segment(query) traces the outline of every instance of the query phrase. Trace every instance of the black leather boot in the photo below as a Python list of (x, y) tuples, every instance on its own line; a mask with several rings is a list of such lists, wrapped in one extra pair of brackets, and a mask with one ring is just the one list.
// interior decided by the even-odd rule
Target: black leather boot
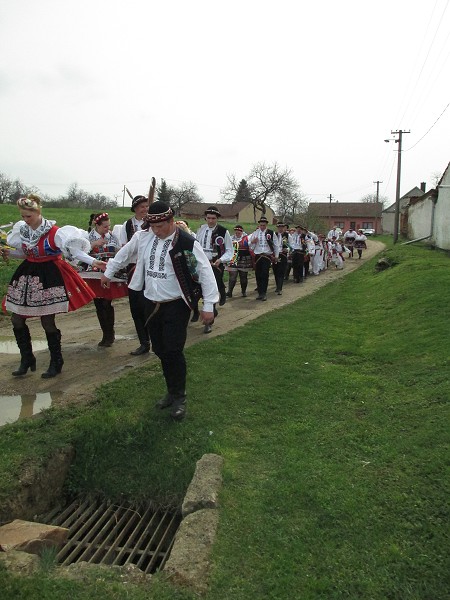
[(135, 350), (130, 352), (131, 355), (135, 356), (139, 356), (150, 352), (150, 344), (151, 343), (147, 342), (145, 343), (141, 343), (141, 345)]
[(13, 329), (17, 344), (19, 348), (21, 356), (21, 361), (18, 369), (12, 372), (12, 376), (21, 376), (27, 373), (29, 367), (32, 372), (36, 372), (36, 359), (33, 353), (30, 333), (28, 328), (25, 324), (25, 327), (20, 329), (14, 328)]
[(180, 421), (184, 419), (186, 415), (186, 392), (181, 392), (173, 395), (173, 399), (171, 407), (171, 412), (170, 414), (173, 420)]
[(64, 363), (61, 350), (61, 333), (59, 329), (54, 332), (46, 332), (47, 341), (50, 353), (50, 363), (48, 368), (46, 372), (42, 373), (41, 377), (45, 379), (52, 378), (61, 373), (62, 367)]
[(170, 407), (173, 403), (175, 399), (175, 396), (169, 393), (167, 393), (164, 397), (157, 401), (155, 406), (160, 409), (164, 409)]

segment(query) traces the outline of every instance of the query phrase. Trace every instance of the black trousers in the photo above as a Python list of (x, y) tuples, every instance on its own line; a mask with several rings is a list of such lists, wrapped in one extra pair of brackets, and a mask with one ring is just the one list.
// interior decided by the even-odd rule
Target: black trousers
[(138, 337), (141, 345), (150, 345), (148, 329), (145, 325), (146, 318), (145, 317), (145, 305), (143, 291), (137, 291), (129, 288), (128, 293), (130, 310)]
[(258, 293), (261, 295), (266, 294), (268, 285), (270, 269), (272, 262), (269, 256), (263, 255), (257, 255), (256, 258), (255, 270), (255, 274), (257, 285)]
[(156, 303), (144, 298), (145, 313), (147, 321), (147, 325), (153, 350), (160, 360), (168, 392), (174, 395), (185, 393), (187, 368), (183, 350), (186, 341), (188, 324), (190, 315), (190, 309), (182, 299), (172, 301), (164, 303)]
[(280, 291), (282, 290), (283, 286), (284, 279), (287, 267), (287, 255), (280, 253), (279, 257), (278, 262), (273, 265), (273, 272), (275, 280), (276, 285), (276, 289)]
[(292, 266), (294, 281), (297, 282), (302, 281), (304, 276), (304, 253), (296, 250), (294, 250), (292, 256)]
[(218, 266), (214, 266), (212, 265), (213, 272), (215, 277), (218, 289), (220, 295), (220, 299), (224, 298), (226, 294), (226, 290), (225, 285), (223, 280), (224, 272), (224, 266), (222, 263)]

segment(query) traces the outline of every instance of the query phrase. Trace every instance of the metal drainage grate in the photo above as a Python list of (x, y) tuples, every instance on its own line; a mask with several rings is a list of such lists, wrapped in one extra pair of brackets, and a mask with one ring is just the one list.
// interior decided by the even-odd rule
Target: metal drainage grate
[(176, 532), (181, 520), (181, 514), (171, 509), (153, 509), (144, 505), (134, 505), (127, 504), (113, 505), (105, 501), (92, 502), (88, 501), (82, 502), (77, 500), (61, 512), (53, 512), (45, 517), (44, 523), (69, 528), (68, 542), (57, 554), (57, 560), (60, 565), (64, 566), (83, 561), (91, 563), (123, 566), (129, 564), (133, 564), (147, 574), (156, 572), (164, 566), (170, 552)]

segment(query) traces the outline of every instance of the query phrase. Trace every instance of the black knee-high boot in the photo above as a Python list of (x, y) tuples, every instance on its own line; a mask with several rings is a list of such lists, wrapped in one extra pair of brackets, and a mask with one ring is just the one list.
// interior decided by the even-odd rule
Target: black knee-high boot
[(98, 345), (102, 347), (109, 347), (115, 342), (115, 333), (114, 329), (115, 319), (115, 313), (112, 304), (102, 299), (95, 299), (94, 302), (96, 307), (97, 317), (103, 333), (102, 338)]
[(231, 298), (235, 285), (236, 285), (238, 273), (230, 272), (229, 277), (228, 286), (228, 290), (226, 294), (227, 297)]
[(14, 376), (20, 376), (26, 374), (29, 368), (33, 373), (36, 369), (36, 359), (33, 353), (30, 332), (27, 326), (19, 329), (13, 328), (14, 335), (21, 354), (21, 361), (18, 369), (11, 374)]
[(47, 341), (50, 353), (50, 363), (48, 368), (46, 372), (42, 373), (41, 377), (45, 379), (48, 378), (52, 378), (61, 373), (62, 367), (64, 363), (61, 350), (61, 334), (60, 330), (57, 330), (53, 332), (46, 332)]
[(240, 274), (240, 278), (241, 292), (243, 297), (245, 297), (247, 296), (246, 292), (248, 283), (248, 273), (246, 272), (241, 272)]
[(115, 311), (112, 303), (108, 303), (105, 308), (106, 318), (106, 338), (103, 344), (104, 347), (110, 347), (114, 343), (115, 339), (115, 328), (114, 330), (115, 322)]

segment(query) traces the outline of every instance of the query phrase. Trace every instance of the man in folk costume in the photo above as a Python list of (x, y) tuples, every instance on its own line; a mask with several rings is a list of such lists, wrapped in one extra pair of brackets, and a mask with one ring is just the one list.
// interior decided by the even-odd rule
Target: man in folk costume
[[(145, 325), (144, 308), (144, 299), (142, 290), (136, 291), (129, 288), (128, 293), (130, 310), (138, 337), (140, 346), (129, 354), (136, 356), (145, 354), (150, 351), (150, 342), (148, 330)], [(122, 225), (119, 240), (122, 246), (128, 242), (136, 232), (141, 230), (149, 205), (149, 198), (143, 195), (138, 195), (133, 198), (131, 206), (131, 211), (135, 214)], [(133, 274), (135, 265), (131, 264), (127, 266), (128, 280), (129, 283)]]
[(263, 215), (258, 221), (259, 228), (249, 236), (249, 244), (255, 255), (255, 274), (256, 278), (258, 295), (256, 300), (267, 301), (267, 292), (270, 269), (271, 265), (278, 260), (280, 247), (279, 246), (277, 237), (272, 230), (267, 228), (268, 223), (268, 219)]
[[(204, 211), (206, 223), (198, 229), (196, 237), (201, 245), (204, 252), (210, 261), (215, 277), (220, 296), (219, 306), (223, 306), (227, 300), (226, 291), (223, 279), (225, 264), (231, 260), (234, 254), (234, 250), (230, 234), (226, 228), (218, 224), (218, 219), (221, 215), (216, 207), (212, 206)], [(204, 327), (204, 333), (210, 333), (212, 329), (210, 323)]]
[(338, 241), (342, 232), (340, 228), (338, 228), (335, 226), (329, 231), (327, 235), (327, 239), (331, 241), (334, 236)]
[(115, 271), (134, 262), (136, 266), (129, 287), (137, 291), (144, 290), (145, 313), (153, 351), (160, 359), (168, 393), (156, 404), (159, 409), (170, 408), (173, 420), (182, 420), (186, 413), (186, 374), (187, 370), (184, 350), (190, 313), (201, 294), (203, 298), (203, 307), (201, 317), (204, 324), (209, 324), (214, 320), (213, 306), (219, 299), (219, 292), (211, 265), (197, 240), (175, 225), (173, 210), (164, 202), (158, 201), (150, 205), (143, 229), (135, 234), (127, 244), (121, 248), (108, 266), (102, 279), (104, 285), (108, 287), (110, 279)]
[(289, 235), (287, 232), (287, 224), (278, 221), (277, 226), (277, 233), (275, 234), (277, 238), (279, 247), (279, 253), (278, 262), (273, 264), (273, 270), (276, 286), (276, 292), (278, 295), (282, 295), (282, 289), (287, 267), (289, 248)]
[(304, 271), (305, 257), (307, 250), (304, 233), (305, 229), (302, 225), (297, 225), (295, 233), (289, 235), (289, 243), (292, 255), (292, 266), (294, 281), (296, 284), (304, 281)]

